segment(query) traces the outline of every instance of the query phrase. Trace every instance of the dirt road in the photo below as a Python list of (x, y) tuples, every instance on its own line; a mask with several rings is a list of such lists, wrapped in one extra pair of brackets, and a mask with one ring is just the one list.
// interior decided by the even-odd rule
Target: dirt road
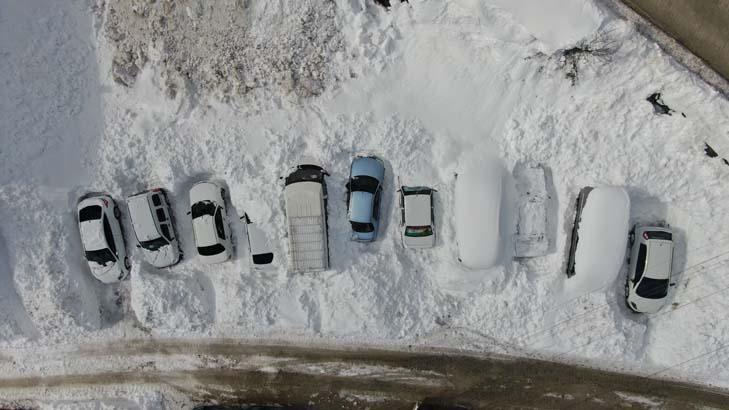
[[(119, 345), (90, 345), (66, 353), (64, 360), (88, 360), (92, 363), (109, 363), (108, 370), (93, 369), (84, 374), (37, 376), (0, 379), (0, 398), (26, 404), (40, 398), (51, 400), (70, 390), (92, 390), (105, 397), (123, 398), (124, 386), (138, 385), (157, 386), (180, 393), (198, 403), (274, 402), (294, 405), (298, 408), (331, 409), (412, 409), (413, 403), (428, 398), (434, 403), (464, 405), (468, 408), (535, 408), (554, 409), (615, 408), (619, 407), (677, 409), (705, 406), (729, 409), (729, 394), (692, 385), (649, 379), (542, 361), (504, 357), (476, 357), (374, 350), (343, 350), (281, 346), (253, 346), (226, 340), (205, 343), (145, 340), (129, 342)], [(188, 359), (195, 363), (187, 368), (175, 368), (176, 363), (184, 363)], [(131, 366), (126, 368), (112, 362), (115, 356)]]

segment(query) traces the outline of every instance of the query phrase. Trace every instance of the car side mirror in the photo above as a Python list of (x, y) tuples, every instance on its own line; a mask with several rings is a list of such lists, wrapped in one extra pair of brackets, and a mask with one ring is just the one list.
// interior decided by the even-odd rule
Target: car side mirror
[(141, 245), (137, 244), (136, 247), (137, 248), (141, 248)]
[(671, 288), (672, 287), (676, 286), (676, 283), (670, 283)]
[(186, 211), (186, 215), (191, 215), (191, 211), (188, 211), (187, 213)]

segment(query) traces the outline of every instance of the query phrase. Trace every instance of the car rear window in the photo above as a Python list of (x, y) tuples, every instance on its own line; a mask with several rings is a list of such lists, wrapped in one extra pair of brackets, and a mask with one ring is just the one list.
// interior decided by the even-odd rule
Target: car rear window
[(362, 223), (351, 221), (352, 228), (355, 232), (364, 233), (369, 233), (374, 231), (374, 227), (373, 224), (369, 223)]
[(405, 236), (414, 237), (424, 237), (431, 236), (433, 233), (431, 226), (407, 226), (405, 232)]
[(219, 254), (225, 251), (225, 248), (220, 244), (214, 244), (214, 245), (202, 247), (198, 247), (198, 253), (203, 256), (210, 256)]
[(153, 196), (152, 194), (152, 201), (155, 206), (160, 206), (161, 204), (161, 200), (158, 194), (154, 194)]
[(653, 299), (660, 299), (666, 297), (667, 295), (669, 284), (669, 279), (653, 279), (646, 276), (640, 283), (636, 291), (638, 295), (644, 298)]
[(645, 239), (653, 239), (668, 240), (672, 240), (672, 233), (663, 231), (646, 231), (645, 234), (648, 237)]
[(266, 253), (264, 254), (260, 254), (254, 255), (252, 256), (253, 262), (254, 264), (259, 265), (270, 264), (273, 260), (274, 256), (273, 253)]
[(160, 222), (163, 222), (167, 220), (166, 216), (163, 210), (158, 208), (157, 210), (156, 208), (156, 213), (157, 217)]
[(376, 192), (379, 185), (379, 181), (371, 176), (356, 176), (352, 177), (351, 181), (350, 186), (351, 191), (361, 191), (368, 192), (373, 194)]
[(79, 212), (79, 222), (83, 222), (91, 220), (96, 220), (100, 219), (102, 214), (102, 210), (101, 206), (95, 205), (91, 205), (93, 206), (89, 206), (82, 208)]

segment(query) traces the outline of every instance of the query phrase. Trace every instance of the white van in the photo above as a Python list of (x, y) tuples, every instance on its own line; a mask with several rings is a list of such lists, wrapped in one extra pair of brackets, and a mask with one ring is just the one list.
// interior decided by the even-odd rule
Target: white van
[(166, 193), (160, 187), (138, 193), (128, 197), (127, 202), (132, 223), (134, 233), (138, 242), (138, 247), (142, 249), (145, 260), (154, 266), (159, 268), (171, 266), (179, 261), (181, 254), (172, 221), (172, 215)]
[(296, 167), (285, 179), (284, 193), (288, 232), (288, 249), (290, 270), (294, 272), (306, 272), (327, 270), (329, 266), (328, 241), (327, 234), (327, 195), (325, 177), (327, 173), (323, 168), (310, 162), (306, 162)]

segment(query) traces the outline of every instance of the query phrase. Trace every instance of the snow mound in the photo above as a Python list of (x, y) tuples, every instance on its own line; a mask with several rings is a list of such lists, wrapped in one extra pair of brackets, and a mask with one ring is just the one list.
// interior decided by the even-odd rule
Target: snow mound
[(99, 301), (96, 292), (100, 284), (95, 282), (84, 262), (72, 207), (68, 206), (67, 194), (56, 191), (46, 191), (25, 186), (7, 186), (0, 189), (0, 201), (3, 205), (0, 210), (4, 231), (13, 233), (13, 242), (8, 251), (8, 264), (13, 275), (15, 288), (27, 313), (41, 334), (61, 337), (84, 330), (99, 329), (102, 324)]
[(134, 0), (123, 0), (109, 3), (105, 15), (104, 30), (106, 37), (115, 48), (112, 69), (112, 75), (116, 82), (128, 86), (132, 85), (141, 69), (148, 63), (161, 68), (167, 93), (173, 97), (179, 89), (190, 85), (194, 88), (227, 96), (246, 93), (253, 89), (270, 86), (286, 94), (292, 92), (299, 96), (319, 95), (334, 76), (330, 69), (330, 60), (341, 47), (341, 35), (335, 23), (336, 9), (334, 2), (321, 0), (303, 1), (299, 0), (243, 2), (236, 0), (217, 1), (214, 8), (201, 1), (163, 2), (141, 2)]
[[(207, 279), (200, 273), (187, 274), (167, 273), (145, 264), (137, 264), (131, 271), (131, 288), (132, 292), (131, 305), (137, 319), (141, 325), (156, 334), (176, 334), (205, 331), (214, 321), (215, 313), (215, 303), (212, 286)], [(140, 270), (140, 266), (144, 266), (144, 270)]]

